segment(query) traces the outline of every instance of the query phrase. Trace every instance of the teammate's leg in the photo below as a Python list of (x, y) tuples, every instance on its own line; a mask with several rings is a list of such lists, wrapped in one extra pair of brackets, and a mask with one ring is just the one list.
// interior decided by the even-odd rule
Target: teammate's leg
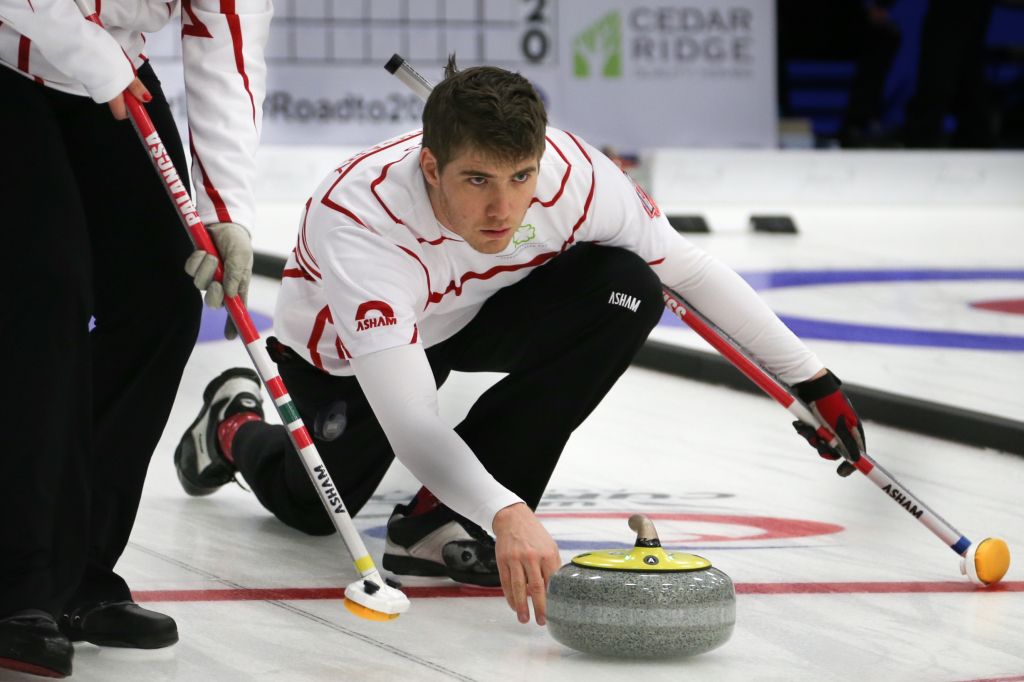
[[(62, 125), (85, 208), (93, 254), (93, 280), (96, 299), (95, 327), (90, 336), (94, 383), (93, 436), (94, 467), (90, 549), (85, 575), (64, 610), (76, 634), (96, 642), (107, 637), (124, 646), (157, 647), (173, 643), (178, 638), (172, 619), (126, 604), (99, 614), (97, 604), (131, 601), (129, 587), (113, 570), (131, 534), (150, 458), (166, 423), (182, 373), (197, 337), (201, 313), (201, 299), (182, 267), (193, 248), (143, 146), (128, 122), (114, 120), (107, 107), (86, 102), (62, 110)], [(148, 63), (138, 73), (154, 98), (146, 107), (177, 168), (185, 168), (185, 156), (168, 105)]]
[(34, 671), (33, 667), (70, 675), (73, 650), (53, 621), (68, 594), (60, 590), (77, 582), (85, 562), (89, 499), (91, 390), (87, 325), (92, 312), (89, 246), (79, 195), (60, 132), (44, 86), (0, 66), (0, 128), (6, 132), (0, 159), (0, 203), (4, 208), (7, 288), (0, 300), (0, 337), (7, 396), (0, 418), (4, 439), (0, 452), (0, 666)]
[(536, 508), (567, 439), (604, 397), (633, 359), (664, 310), (660, 283), (650, 267), (634, 253), (583, 243), (568, 250), (517, 283), (493, 296), (469, 325), (451, 339), (427, 351), (429, 356), (440, 356), (456, 371), (509, 371), (509, 375), (485, 392), (456, 429), (494, 478), (521, 497), (532, 508)]
[[(355, 516), (370, 498), (394, 458), (390, 445), (354, 377), (331, 376), (311, 365), (285, 347), (277, 345), (273, 353), (283, 380), (350, 514)], [(236, 465), (262, 504), (286, 524), (309, 534), (324, 535), (334, 532), (334, 528), (308, 476), (283, 427), (254, 422), (240, 426), (232, 442), (231, 451)]]

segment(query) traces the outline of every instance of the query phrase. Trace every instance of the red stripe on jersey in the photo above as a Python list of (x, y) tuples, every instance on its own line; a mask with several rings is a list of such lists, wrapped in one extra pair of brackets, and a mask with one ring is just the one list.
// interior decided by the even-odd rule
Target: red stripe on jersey
[(332, 201), (325, 195), (321, 202), (324, 205), (349, 217), (357, 222), (362, 227), (369, 229), (355, 214)]
[(192, 134), (191, 129), (189, 129), (189, 139), (191, 152), (199, 168), (203, 181), (203, 187), (211, 201), (214, 205), (217, 216), (219, 222), (232, 222), (231, 218), (226, 206), (219, 193), (213, 185), (196, 151)]
[(370, 184), (371, 192), (378, 202), (384, 209), (388, 215), (395, 223), (404, 225), (403, 221), (398, 218), (394, 215), (376, 192), (376, 188), (380, 183), (384, 181), (391, 166), (405, 159), (411, 152), (410, 150), (398, 160), (385, 164), (379, 177)]
[(319, 369), (324, 370), (320, 355), (317, 349), (325, 327), (327, 322), (333, 322), (329, 306), (325, 306), (316, 316), (314, 325), (307, 347), (309, 351), (314, 365)]
[(299, 245), (298, 245), (293, 249), (292, 253), (296, 260), (296, 263), (298, 267), (304, 274), (306, 278), (315, 281), (316, 278), (323, 279), (319, 272), (314, 271), (312, 274), (308, 265), (305, 262), (301, 253)]
[[(28, 0), (28, 3), (33, 13), (34, 13), (34, 7), (31, 0)], [(0, 25), (2, 25), (2, 22), (0, 22)]]
[(591, 187), (584, 206), (584, 211), (581, 217), (573, 227), (569, 237), (563, 245), (561, 251), (563, 251), (574, 242), (576, 232), (585, 221), (587, 217), (594, 194), (595, 186), (595, 173), (591, 159), (577, 139), (570, 133), (566, 132), (580, 150), (591, 165), (592, 170)]
[(405, 247), (400, 245), (395, 245), (399, 248), (411, 256), (420, 264), (424, 271), (427, 281), (428, 299), (427, 306), (431, 302), (430, 300), (434, 295), (431, 290), (431, 287), (429, 271), (420, 258), (412, 251)]
[(29, 60), (31, 40), (24, 36), (21, 36), (19, 41), (18, 58), (18, 69), (26, 73), (29, 73)]
[(463, 240), (456, 239), (444, 236), (443, 236), (438, 239), (433, 241), (427, 240), (423, 238), (417, 238), (418, 243), (425, 243), (429, 245), (440, 245), (443, 241), (448, 240), (456, 242), (462, 242)]
[[(312, 200), (312, 198), (309, 198), (306, 203), (300, 230), (300, 242), (299, 247), (305, 249), (305, 254), (315, 267), (318, 268), (319, 266), (308, 245), (308, 242), (306, 238), (306, 229), (308, 214)], [(320, 272), (315, 272), (316, 276), (320, 276)]]
[(418, 337), (418, 326), (414, 324), (414, 333), (412, 338), (409, 345), (417, 343)]
[(336, 170), (341, 174), (338, 180), (343, 178), (359, 163), (370, 156), (395, 146), (413, 138), (422, 135), (421, 130), (420, 132), (412, 133), (397, 140), (389, 145), (381, 147), (374, 147), (359, 153), (346, 162), (348, 166), (344, 164)]
[(234, 0), (221, 0), (221, 9), (227, 21), (232, 41), (236, 67), (242, 79), (244, 87), (250, 98), (252, 109), (254, 127), (256, 123), (256, 114), (254, 101), (245, 67), (243, 52), (242, 34), (239, 15), (234, 13)]
[(346, 162), (348, 165), (343, 165), (336, 170), (341, 174), (326, 192), (320, 202), (335, 210), (342, 212), (357, 220), (361, 226), (367, 227), (353, 215), (329, 199), (329, 195), (345, 176), (357, 165), (363, 160), (375, 154), (398, 145), (415, 137), (422, 135), (422, 132), (416, 132), (398, 139), (394, 142), (386, 146), (370, 149), (362, 152)]
[(535, 203), (540, 203), (542, 207), (546, 208), (555, 205), (562, 195), (570, 175), (572, 167), (568, 160), (565, 156), (549, 137), (546, 137), (547, 142), (551, 145), (562, 159), (567, 165), (567, 169), (562, 179), (561, 184), (559, 189), (552, 199), (548, 202), (544, 202), (534, 196), (531, 201), (531, 206)]
[(316, 281), (315, 278), (306, 273), (305, 271), (300, 268), (293, 268), (291, 269), (287, 269), (282, 272), (282, 278), (301, 278), (310, 281)]
[(309, 272), (305, 265), (297, 255), (297, 263), (300, 270), (304, 273), (305, 277), (311, 281), (315, 281), (322, 278), (320, 274), (315, 275)]
[(468, 272), (463, 275), (459, 284), (452, 281), (443, 293), (430, 293), (429, 303), (436, 303), (441, 301), (445, 295), (453, 291), (457, 296), (461, 295), (463, 287), (467, 281), (475, 279), (486, 280), (505, 272), (510, 272), (541, 265), (556, 256), (560, 252), (549, 252), (538, 256), (529, 262), (524, 264), (501, 266), (497, 266), (483, 273)]
[(301, 250), (297, 248), (295, 251), (297, 258), (297, 263), (303, 271), (310, 273), (317, 279), (322, 279), (322, 275), (306, 262)]
[(665, 258), (662, 258), (648, 263), (649, 266), (653, 266), (661, 263), (664, 262)]
[(347, 350), (347, 348), (341, 339), (339, 334), (336, 338), (336, 346), (340, 351), (339, 357), (342, 359), (350, 359), (353, 357), (350, 351)]
[(182, 0), (182, 11), (188, 18), (190, 23), (186, 24), (183, 18), (182, 23), (182, 35), (204, 38), (213, 38), (212, 34), (202, 21), (197, 18), (191, 5), (191, 0)]

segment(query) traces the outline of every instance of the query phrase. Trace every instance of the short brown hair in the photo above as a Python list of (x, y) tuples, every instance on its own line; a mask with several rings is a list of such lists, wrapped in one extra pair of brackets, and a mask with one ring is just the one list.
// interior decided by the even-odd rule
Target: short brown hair
[(490, 66), (473, 67), (459, 71), (452, 54), (446, 67), (444, 80), (434, 88), (425, 105), (422, 116), (423, 126), (423, 146), (429, 148), (437, 160), (439, 172), (468, 147), (476, 148), (498, 161), (514, 164), (525, 159), (538, 159), (544, 154), (547, 117), (543, 102), (529, 81), (520, 74)]

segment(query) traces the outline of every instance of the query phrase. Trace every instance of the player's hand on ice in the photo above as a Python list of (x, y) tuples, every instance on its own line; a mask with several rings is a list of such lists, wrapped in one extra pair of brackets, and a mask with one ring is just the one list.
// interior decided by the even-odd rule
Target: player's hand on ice
[[(107, 103), (115, 119), (119, 120), (123, 120), (127, 118), (128, 114), (124, 99), (123, 93), (119, 93), (116, 97)], [(150, 102), (152, 97), (148, 90), (137, 76), (129, 85), (126, 89), (138, 99), (144, 103)]]
[[(253, 253), (250, 236), (247, 230), (241, 226), (230, 222), (210, 224), (207, 229), (219, 253), (223, 259), (223, 284), (213, 280), (218, 262), (217, 257), (202, 250), (197, 250), (190, 256), (185, 265), (185, 271), (193, 277), (196, 288), (206, 291), (205, 300), (209, 308), (218, 309), (224, 306), (224, 297), (233, 298), (237, 295), (246, 303), (253, 265)], [(225, 329), (225, 338), (232, 339), (237, 338), (237, 330), (229, 316)]]
[(559, 569), (561, 561), (557, 545), (527, 505), (520, 503), (504, 508), (496, 514), (492, 525), (496, 536), (496, 556), (502, 588), (509, 606), (517, 612), (520, 623), (528, 623), (530, 618), (529, 601), (532, 599), (537, 625), (546, 625), (545, 610), (546, 588), (551, 575)]
[[(854, 462), (858, 461), (865, 445), (865, 438), (862, 424), (852, 405), (840, 388), (842, 382), (828, 370), (822, 370), (818, 375), (807, 381), (796, 384), (794, 388), (801, 399), (808, 404), (815, 416), (839, 437)], [(821, 457), (833, 460), (842, 459), (840, 452), (829, 445), (829, 440), (820, 436), (811, 425), (796, 420), (794, 427), (818, 452)], [(841, 476), (848, 476), (856, 468), (848, 461), (844, 460), (836, 471)]]

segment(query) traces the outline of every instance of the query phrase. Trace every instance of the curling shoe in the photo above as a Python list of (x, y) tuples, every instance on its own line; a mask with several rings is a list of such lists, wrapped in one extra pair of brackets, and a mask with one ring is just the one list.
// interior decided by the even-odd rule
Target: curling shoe
[(156, 649), (170, 646), (178, 642), (178, 633), (175, 621), (169, 616), (145, 609), (130, 601), (110, 601), (82, 606), (62, 615), (60, 622), (60, 631), (72, 642), (86, 641), (99, 646), (145, 649)]
[(7, 669), (44, 677), (63, 678), (72, 674), (73, 646), (67, 637), (59, 630), (56, 622), (49, 613), (35, 608), (16, 612), (0, 619), (0, 669)]
[(500, 580), (496, 560), (494, 539), (479, 526), (442, 505), (420, 514), (412, 515), (416, 500), (409, 504), (396, 506), (387, 524), (386, 545), (382, 563), (383, 568), (397, 575), (412, 576), (446, 576), (457, 582), (486, 587), (500, 587)]
[(235, 417), (235, 428), (245, 421), (262, 420), (264, 415), (262, 405), (259, 376), (252, 370), (245, 368), (233, 368), (224, 372), (210, 383), (204, 391), (204, 404), (198, 416), (183, 436), (175, 452), (174, 461), (178, 478), (185, 491), (191, 496), (204, 496), (213, 493), (220, 487), (234, 479), (236, 468), (221, 446), (218, 430), (223, 422)]

